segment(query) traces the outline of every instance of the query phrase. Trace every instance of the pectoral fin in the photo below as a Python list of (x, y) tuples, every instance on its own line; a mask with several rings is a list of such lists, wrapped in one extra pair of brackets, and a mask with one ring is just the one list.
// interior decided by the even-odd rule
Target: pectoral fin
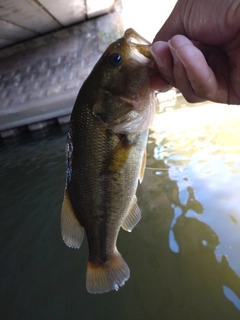
[(125, 164), (128, 158), (133, 144), (128, 140), (127, 136), (123, 136), (122, 138), (116, 146), (111, 153), (107, 163), (107, 170), (113, 171), (117, 171), (121, 169)]
[(73, 248), (80, 248), (84, 235), (84, 228), (81, 226), (76, 217), (73, 210), (67, 189), (65, 191), (61, 214), (61, 221), (62, 237), (66, 245)]
[(142, 160), (142, 163), (139, 175), (139, 182), (141, 183), (143, 179), (146, 165), (147, 157), (147, 153), (146, 149), (145, 149)]
[(132, 230), (137, 224), (141, 218), (141, 211), (137, 204), (137, 199), (135, 195), (132, 201), (130, 209), (123, 223), (122, 224), (122, 228), (127, 231), (129, 232), (133, 231)]

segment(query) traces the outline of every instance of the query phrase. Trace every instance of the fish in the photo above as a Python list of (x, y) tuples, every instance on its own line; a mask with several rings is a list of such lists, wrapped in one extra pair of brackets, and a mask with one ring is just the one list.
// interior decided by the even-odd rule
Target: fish
[(89, 293), (98, 294), (120, 289), (130, 277), (129, 267), (117, 249), (116, 243), (120, 229), (131, 231), (141, 219), (141, 212), (137, 202), (136, 192), (138, 181), (142, 182), (146, 163), (146, 148), (148, 137), (148, 132), (155, 114), (155, 93), (150, 84), (151, 76), (156, 73), (154, 62), (150, 52), (150, 43), (132, 29), (127, 29), (122, 37), (112, 43), (102, 55), (81, 87), (73, 108), (70, 120), (66, 146), (66, 183), (61, 214), (61, 224), (62, 238), (66, 245), (72, 248), (80, 248), (85, 233), (87, 237), (89, 250), (86, 277), (86, 288)]

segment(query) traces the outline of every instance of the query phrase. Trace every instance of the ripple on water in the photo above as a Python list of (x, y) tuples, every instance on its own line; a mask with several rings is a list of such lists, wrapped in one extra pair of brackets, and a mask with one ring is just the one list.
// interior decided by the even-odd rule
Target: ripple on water
[[(195, 107), (178, 109), (174, 112), (157, 115), (151, 133), (151, 140), (155, 139), (155, 147), (153, 155), (155, 168), (157, 168), (157, 163), (161, 161), (168, 167), (169, 178), (174, 181), (178, 192), (179, 203), (178, 214), (174, 216), (169, 233), (169, 246), (174, 253), (179, 252), (183, 249), (174, 236), (174, 227), (180, 220), (183, 215), (189, 219), (196, 219), (209, 226), (218, 239), (218, 245), (213, 247), (216, 257), (227, 256), (227, 263), (233, 272), (240, 278), (240, 199), (239, 195), (240, 185), (240, 106), (231, 106), (206, 104)], [(240, 302), (233, 299), (228, 290), (224, 289), (225, 296), (240, 308)], [(210, 243), (205, 239), (201, 239), (202, 246), (209, 247)], [(190, 186), (194, 193), (192, 200), (188, 190)], [(195, 235), (191, 234), (193, 240)], [(169, 184), (171, 189), (173, 184)]]

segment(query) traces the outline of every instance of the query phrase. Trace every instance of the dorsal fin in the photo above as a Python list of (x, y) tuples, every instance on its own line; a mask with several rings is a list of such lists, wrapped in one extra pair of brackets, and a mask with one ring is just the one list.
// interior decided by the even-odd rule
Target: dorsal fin
[(62, 237), (66, 245), (72, 248), (80, 248), (84, 235), (84, 229), (80, 224), (75, 215), (69, 197), (68, 190), (66, 189), (64, 194), (64, 198), (62, 206), (61, 217), (61, 221)]
[(123, 223), (122, 224), (122, 228), (127, 231), (130, 232), (131, 232), (133, 228), (134, 228), (141, 218), (141, 211), (137, 204), (137, 198), (138, 197), (134, 196), (132, 201), (130, 209)]

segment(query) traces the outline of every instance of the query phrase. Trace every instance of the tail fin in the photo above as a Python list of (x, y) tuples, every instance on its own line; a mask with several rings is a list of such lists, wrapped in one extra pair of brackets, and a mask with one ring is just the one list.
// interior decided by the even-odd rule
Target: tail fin
[(86, 286), (89, 293), (94, 293), (94, 294), (107, 292), (113, 290), (118, 291), (119, 287), (123, 286), (130, 276), (130, 271), (126, 263), (119, 252), (117, 250), (111, 260), (104, 264), (100, 265), (95, 264), (89, 260), (88, 261), (87, 267)]

